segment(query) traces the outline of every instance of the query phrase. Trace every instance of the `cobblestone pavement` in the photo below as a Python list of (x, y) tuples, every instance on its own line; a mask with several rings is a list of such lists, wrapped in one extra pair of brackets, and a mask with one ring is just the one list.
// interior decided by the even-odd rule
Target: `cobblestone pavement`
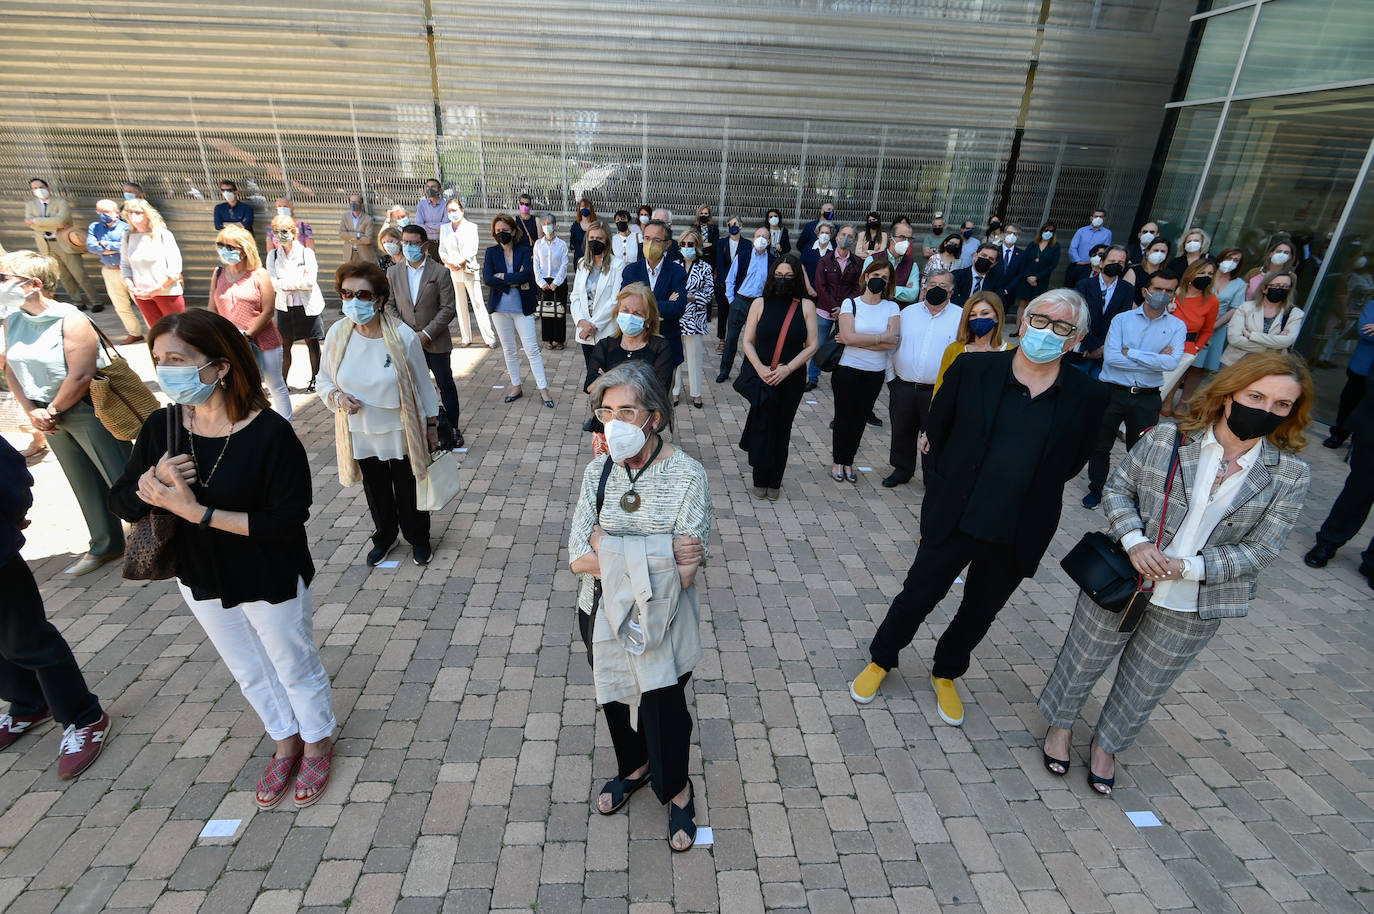
[[(298, 427), (315, 469), (315, 621), (341, 722), (334, 780), (316, 807), (256, 812), (252, 792), (272, 745), (170, 583), (125, 583), (113, 567), (77, 580), (63, 574), (86, 539), (58, 466), (40, 464), (29, 556), (52, 614), (115, 721), (105, 755), (74, 783), (56, 777), (58, 731), (49, 724), (0, 755), (0, 910), (35, 911), (275, 912), (280, 911), (590, 911), (1131, 912), (1155, 910), (1332, 912), (1374, 909), (1374, 630), (1364, 616), (1371, 600), (1350, 547), (1320, 573), (1300, 561), (1344, 476), (1339, 454), (1309, 446), (1316, 473), (1307, 511), (1246, 619), (1229, 621), (1120, 762), (1115, 800), (1096, 798), (1083, 781), (1089, 730), (1079, 724), (1069, 778), (1044, 773), (1038, 743), (1045, 725), (1033, 704), (1067, 628), (1073, 593), (1056, 559), (1101, 516), (1078, 507), (1082, 485), (1070, 486), (1062, 529), (1037, 577), (1017, 590), (963, 679), (968, 720), (960, 730), (939, 722), (926, 671), (934, 640), (925, 628), (875, 703), (860, 709), (846, 689), (911, 560), (921, 487), (883, 490), (888, 428), (867, 430), (857, 486), (829, 480), (828, 385), (802, 405), (781, 501), (752, 500), (736, 445), (745, 410), (728, 385), (707, 384), (705, 410), (681, 409), (678, 442), (709, 468), (716, 516), (702, 609), (705, 653), (689, 691), (697, 727), (691, 761), (701, 825), (714, 827), (715, 847), (669, 854), (665, 812), (645, 790), (619, 816), (599, 817), (588, 802), (615, 764), (573, 625), (574, 578), (566, 569), (565, 542), (576, 485), (588, 456), (578, 351), (545, 353), (559, 407), (547, 411), (533, 396), (505, 407), (500, 352), (470, 349), (455, 353), (468, 444), (461, 501), (436, 519), (433, 564), (372, 571), (361, 564), (371, 530), (361, 489), (339, 491), (329, 415), (312, 397), (298, 396)], [(197, 839), (207, 819), (242, 819), (234, 838)], [(1137, 829), (1125, 813), (1152, 810), (1163, 826)], [(931, 617), (938, 634), (951, 613), (950, 600)], [(1106, 693), (1100, 685), (1086, 711), (1092, 720)]]

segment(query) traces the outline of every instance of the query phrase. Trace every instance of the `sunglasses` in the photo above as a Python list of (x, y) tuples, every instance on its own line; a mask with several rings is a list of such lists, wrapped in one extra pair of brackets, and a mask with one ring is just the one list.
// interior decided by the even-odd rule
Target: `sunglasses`
[(10, 281), (27, 282), (32, 281), (32, 277), (25, 276), (18, 274), (12, 274), (0, 273), (0, 283), (6, 283)]
[(371, 290), (359, 290), (353, 291), (344, 289), (341, 293), (341, 298), (345, 301), (355, 300), (366, 302), (371, 302), (377, 299), (377, 295)]

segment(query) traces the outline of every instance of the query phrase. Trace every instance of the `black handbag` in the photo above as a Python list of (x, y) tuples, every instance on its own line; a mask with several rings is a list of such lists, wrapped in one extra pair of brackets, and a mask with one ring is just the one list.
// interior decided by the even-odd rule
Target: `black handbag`
[[(770, 401), (776, 393), (776, 388), (763, 382), (762, 378), (752, 369), (752, 364), (746, 359), (746, 363), (732, 384), (733, 388), (750, 403), (751, 407), (760, 407)], [(770, 370), (776, 370), (781, 360), (781, 355), (786, 336), (800, 303), (800, 299), (794, 299), (780, 329), (778, 338), (770, 365)]]
[(845, 350), (845, 344), (840, 342), (837, 333), (820, 344), (814, 359), (815, 364), (820, 371), (828, 373), (832, 372), (838, 367)]
[[(1074, 582), (1103, 610), (1124, 615), (1118, 630), (1125, 631), (1133, 630), (1153, 591), (1154, 582), (1145, 580), (1135, 569), (1126, 551), (1117, 540), (1100, 531), (1089, 531), (1061, 560), (1061, 566)], [(1179, 451), (1182, 441), (1182, 432), (1175, 437), (1156, 544), (1157, 548), (1162, 544), (1170, 492), (1179, 464)]]

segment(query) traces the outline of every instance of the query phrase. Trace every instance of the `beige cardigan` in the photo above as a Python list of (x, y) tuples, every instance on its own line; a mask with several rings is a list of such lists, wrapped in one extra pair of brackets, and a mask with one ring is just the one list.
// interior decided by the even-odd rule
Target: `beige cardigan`
[[(1289, 349), (1296, 342), (1304, 321), (1304, 311), (1294, 306), (1288, 313), (1285, 321), (1282, 311), (1271, 325), (1270, 332), (1265, 332), (1263, 322), (1263, 303), (1250, 300), (1242, 303), (1227, 326), (1227, 344), (1220, 360), (1222, 364), (1228, 366), (1235, 363), (1249, 353)], [(1249, 331), (1248, 339), (1242, 332)], [(1282, 330), (1278, 326), (1282, 320)]]

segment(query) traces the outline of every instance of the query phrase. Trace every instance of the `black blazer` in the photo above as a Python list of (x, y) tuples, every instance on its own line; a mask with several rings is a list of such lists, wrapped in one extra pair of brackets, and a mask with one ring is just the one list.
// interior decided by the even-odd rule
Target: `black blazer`
[[(1003, 301), (1004, 307), (1008, 309), (1014, 307), (1016, 290), (1025, 275), (1028, 258), (1027, 250), (1023, 247), (1013, 247), (1011, 257), (1000, 257), (996, 269), (1001, 271), (1001, 278), (998, 291)], [(1004, 247), (999, 245), (999, 255), (1004, 251)]]
[[(920, 521), (922, 539), (938, 545), (955, 533), (966, 510), (1002, 516), (1002, 504), (969, 504), (978, 475), (986, 457), (993, 427), (1015, 356), (1015, 350), (992, 353), (965, 353), (951, 364), (933, 401), (926, 430), (930, 446), (927, 483)], [(1093, 449), (1108, 399), (1108, 388), (1084, 372), (1061, 363), (1058, 392), (1047, 446), (1037, 459), (1032, 480), (1021, 501), (1013, 558), (1022, 576), (1032, 576), (1057, 529), (1065, 484), (1081, 471)]]
[(1091, 317), (1090, 329), (1079, 347), (1083, 353), (1091, 352), (1103, 346), (1112, 319), (1119, 314), (1132, 309), (1135, 303), (1135, 287), (1120, 277), (1112, 291), (1112, 301), (1104, 302), (1099, 278), (1091, 275), (1077, 282), (1075, 289), (1084, 299), (1088, 305)]
[[(727, 285), (724, 289), (725, 301), (732, 304), (737, 292), (738, 288), (748, 273), (752, 258), (756, 253), (753, 247), (753, 241), (752, 236), (747, 242), (741, 238), (739, 249), (736, 256), (736, 267), (733, 288)], [(721, 266), (723, 270), (720, 274), (728, 280), (731, 267), (728, 257), (728, 239), (724, 244)], [(775, 265), (779, 258), (770, 248), (767, 252), (770, 270)]]
[[(972, 294), (973, 276), (973, 270), (971, 266), (953, 271), (954, 290), (951, 294), (951, 303), (961, 308)], [(989, 291), (1002, 295), (1003, 291), (1002, 268), (1000, 262), (985, 276), (982, 291)]]
[[(517, 244), (513, 245), (512, 263), (514, 271), (507, 273), (504, 252), (499, 244), (490, 246), (485, 251), (483, 269), (483, 283), (488, 286), (486, 305), (488, 312), (495, 313), (500, 296), (513, 287), (519, 292), (523, 314), (528, 316), (534, 313), (536, 305), (536, 295), (533, 284), (532, 248), (528, 245)], [(496, 279), (496, 273), (504, 274), (504, 279)]]

